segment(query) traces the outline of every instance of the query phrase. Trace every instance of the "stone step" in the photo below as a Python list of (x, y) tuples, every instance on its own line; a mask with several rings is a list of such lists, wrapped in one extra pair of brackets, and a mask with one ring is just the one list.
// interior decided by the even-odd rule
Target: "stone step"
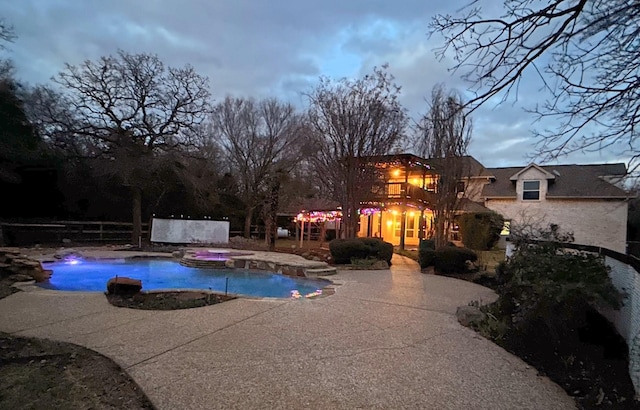
[(337, 273), (337, 269), (335, 267), (327, 266), (328, 267), (307, 269), (306, 268), (305, 273), (307, 277), (324, 276), (333, 275)]

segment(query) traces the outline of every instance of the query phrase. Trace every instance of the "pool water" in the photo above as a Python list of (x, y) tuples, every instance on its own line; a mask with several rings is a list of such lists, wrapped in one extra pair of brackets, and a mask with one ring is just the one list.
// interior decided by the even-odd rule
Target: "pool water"
[(261, 271), (230, 269), (205, 269), (186, 267), (175, 261), (167, 260), (125, 260), (94, 261), (76, 260), (48, 263), (43, 263), (43, 268), (53, 270), (50, 280), (39, 285), (49, 289), (69, 291), (105, 291), (108, 280), (116, 276), (122, 276), (141, 280), (144, 291), (166, 289), (200, 289), (224, 292), (228, 280), (228, 293), (260, 297), (274, 297), (281, 298), (290, 297), (294, 290), (305, 296), (328, 285), (330, 281), (318, 279), (297, 278)]

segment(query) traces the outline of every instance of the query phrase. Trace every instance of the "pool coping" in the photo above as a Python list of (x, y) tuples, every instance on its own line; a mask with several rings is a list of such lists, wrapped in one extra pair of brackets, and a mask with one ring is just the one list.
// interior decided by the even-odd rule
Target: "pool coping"
[[(191, 288), (165, 288), (161, 289), (143, 290), (141, 292), (146, 294), (153, 293), (184, 292), (197, 292), (220, 295), (253, 300), (272, 300), (276, 301), (297, 300), (292, 297), (281, 297), (257, 296), (235, 293), (226, 293), (219, 291), (214, 291), (209, 289)], [(82, 290), (78, 291), (50, 289), (39, 286), (35, 280), (30, 281), (16, 282), (10, 286), (28, 293), (56, 294), (75, 295), (81, 296), (102, 294), (106, 296), (106, 291), (88, 291)], [(311, 297), (307, 297), (303, 296), (298, 299), (305, 299), (309, 300), (320, 299), (334, 295), (336, 292), (336, 287), (343, 285), (343, 281), (334, 281), (323, 278), (319, 278), (331, 282), (321, 289), (322, 294)]]

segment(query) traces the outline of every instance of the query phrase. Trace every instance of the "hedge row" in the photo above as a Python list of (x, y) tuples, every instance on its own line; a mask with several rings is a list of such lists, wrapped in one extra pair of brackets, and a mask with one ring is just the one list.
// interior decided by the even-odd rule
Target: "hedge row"
[(333, 261), (337, 264), (348, 264), (357, 259), (374, 259), (386, 261), (390, 266), (393, 253), (393, 245), (378, 238), (357, 238), (353, 239), (335, 239), (329, 243), (329, 247)]

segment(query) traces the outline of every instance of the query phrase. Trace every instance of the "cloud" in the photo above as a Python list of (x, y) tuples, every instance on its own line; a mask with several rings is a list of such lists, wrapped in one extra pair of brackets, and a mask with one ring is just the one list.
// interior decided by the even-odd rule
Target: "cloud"
[[(64, 68), (65, 63), (76, 64), (114, 53), (118, 50), (155, 53), (169, 66), (193, 65), (197, 71), (209, 77), (214, 98), (219, 101), (226, 95), (262, 97), (273, 96), (287, 100), (300, 107), (305, 105), (304, 93), (312, 89), (321, 74), (335, 78), (360, 76), (386, 63), (402, 89), (401, 101), (415, 120), (428, 109), (427, 101), (434, 85), (442, 82), (465, 93), (468, 86), (454, 73), (449, 72), (452, 60), (437, 61), (433, 50), (441, 44), (438, 36), (427, 38), (429, 20), (434, 14), (444, 12), (455, 13), (465, 1), (442, 2), (418, 0), (400, 0), (393, 2), (362, 0), (327, 0), (320, 2), (281, 0), (272, 2), (249, 0), (186, 0), (181, 2), (166, 0), (21, 0), (0, 3), (0, 15), (13, 25), (18, 36), (8, 56), (15, 61), (18, 78), (29, 83), (43, 83)], [(533, 151), (530, 135), (534, 119), (521, 108), (534, 105), (540, 97), (539, 84), (533, 80), (521, 83), (519, 99), (516, 103), (482, 107), (474, 113), (475, 129), (471, 153), (488, 166), (522, 164)], [(604, 161), (616, 155), (587, 153), (574, 155), (570, 158)]]

